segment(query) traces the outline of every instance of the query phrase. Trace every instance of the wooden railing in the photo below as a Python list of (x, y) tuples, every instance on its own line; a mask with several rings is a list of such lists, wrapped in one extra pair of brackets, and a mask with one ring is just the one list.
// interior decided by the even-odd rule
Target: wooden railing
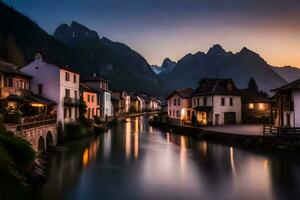
[(64, 99), (64, 103), (67, 104), (79, 104), (80, 103), (80, 99), (79, 98), (75, 98), (65, 97)]
[(287, 136), (300, 137), (300, 127), (287, 127), (271, 125), (264, 125), (263, 128), (263, 133), (266, 134), (270, 134), (278, 136)]

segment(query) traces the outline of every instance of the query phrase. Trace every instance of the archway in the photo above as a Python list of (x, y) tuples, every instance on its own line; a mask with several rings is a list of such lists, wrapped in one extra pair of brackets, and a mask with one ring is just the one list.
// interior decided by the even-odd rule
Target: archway
[(45, 145), (43, 137), (40, 137), (38, 141), (38, 151), (40, 152), (44, 152), (45, 150)]
[(48, 147), (52, 147), (54, 144), (53, 136), (52, 135), (50, 131), (47, 133), (46, 140), (46, 146), (48, 150)]

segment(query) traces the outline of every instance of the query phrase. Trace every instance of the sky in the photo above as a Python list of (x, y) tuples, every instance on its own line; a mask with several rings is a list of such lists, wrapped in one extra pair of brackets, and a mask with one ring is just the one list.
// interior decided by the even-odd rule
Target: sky
[(177, 61), (188, 53), (205, 52), (214, 44), (221, 44), (226, 51), (239, 52), (244, 46), (258, 53), (270, 64), (276, 66), (283, 66), (288, 65), (300, 67), (300, 0), (5, 0), (3, 1), (29, 17), (50, 34), (54, 33), (56, 27), (63, 23), (69, 24), (75, 20), (91, 29), (97, 31), (100, 37), (104, 36), (114, 41), (123, 42), (144, 56), (150, 64), (160, 65), (164, 58), (168, 57)]

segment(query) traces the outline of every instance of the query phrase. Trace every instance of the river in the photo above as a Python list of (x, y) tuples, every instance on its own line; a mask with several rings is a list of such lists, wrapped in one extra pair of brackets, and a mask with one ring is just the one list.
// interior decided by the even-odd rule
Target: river
[(37, 193), (38, 199), (52, 200), (57, 199), (79, 200), (118, 199), (212, 199), (293, 199), (300, 199), (300, 161), (297, 156), (288, 154), (265, 154), (202, 141), (188, 136), (166, 132), (148, 125), (146, 117), (127, 118), (128, 122), (117, 126), (103, 134), (62, 145), (63, 151), (52, 156), (49, 162), (49, 176), (46, 182)]

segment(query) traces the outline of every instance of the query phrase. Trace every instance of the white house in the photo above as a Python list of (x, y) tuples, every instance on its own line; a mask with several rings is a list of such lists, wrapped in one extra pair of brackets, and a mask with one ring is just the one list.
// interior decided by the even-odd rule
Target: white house
[(232, 79), (201, 79), (199, 86), (191, 95), (192, 112), (191, 113), (191, 122), (196, 123), (200, 125), (216, 125), (233, 124), (237, 124), (241, 123), (241, 98), (240, 91), (236, 87)]
[(103, 120), (107, 117), (112, 117), (113, 115), (113, 110), (112, 106), (111, 97), (112, 92), (108, 89), (108, 81), (103, 79), (99, 77), (94, 75), (93, 77), (86, 77), (82, 78), (81, 82), (87, 85), (97, 91), (97, 98), (99, 98), (101, 103), (100, 107), (101, 107), (100, 115)]
[(273, 121), (273, 124), (277, 126), (292, 127), (300, 127), (300, 79), (273, 90), (271, 91), (276, 92), (276, 93), (273, 98), (274, 102), (271, 109)]
[(41, 95), (57, 103), (54, 109), (57, 114), (57, 121), (62, 123), (62, 125), (69, 122), (76, 121), (79, 116), (79, 107), (80, 103), (79, 90), (79, 85), (80, 77), (79, 73), (75, 72), (69, 68), (44, 62), (40, 54), (36, 54), (34, 61), (20, 69), (21, 71), (30, 75), (33, 77), (31, 81), (31, 90), (36, 94)]

